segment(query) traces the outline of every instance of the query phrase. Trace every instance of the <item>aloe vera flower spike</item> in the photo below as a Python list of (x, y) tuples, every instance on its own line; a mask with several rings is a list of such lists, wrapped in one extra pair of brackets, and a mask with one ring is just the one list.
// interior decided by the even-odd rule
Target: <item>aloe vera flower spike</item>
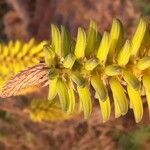
[[(85, 118), (88, 118), (92, 112), (92, 101), (96, 99), (99, 101), (102, 118), (104, 123), (110, 119), (112, 102), (114, 102), (114, 109), (116, 118), (127, 114), (128, 109), (132, 109), (136, 122), (140, 122), (143, 115), (143, 97), (146, 97), (149, 109), (150, 111), (150, 28), (149, 19), (142, 17), (140, 20), (136, 30), (131, 39), (125, 39), (123, 25), (119, 19), (114, 19), (112, 25), (110, 32), (99, 33), (98, 30), (97, 24), (92, 20), (87, 31), (79, 26), (76, 38), (72, 38), (70, 33), (63, 25), (60, 30), (56, 25), (51, 25), (51, 42), (44, 46), (45, 62), (49, 70), (48, 77), (49, 89), (48, 100), (53, 101), (58, 94), (62, 110), (68, 113), (73, 113), (76, 108), (76, 103), (80, 104), (80, 109), (83, 113)], [(142, 90), (142, 89), (144, 89), (144, 94)]]

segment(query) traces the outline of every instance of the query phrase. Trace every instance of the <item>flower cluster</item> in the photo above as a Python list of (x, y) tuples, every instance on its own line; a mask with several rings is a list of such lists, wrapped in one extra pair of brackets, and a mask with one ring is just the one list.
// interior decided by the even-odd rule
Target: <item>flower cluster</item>
[(52, 103), (44, 99), (33, 99), (31, 102), (31, 103), (29, 107), (29, 115), (31, 119), (32, 120), (36, 122), (45, 121), (56, 121), (61, 120), (59, 121), (65, 120), (70, 118), (71, 116), (61, 111), (60, 105), (57, 104), (59, 103), (53, 102)]
[[(59, 29), (56, 25), (51, 25), (51, 42), (44, 46), (45, 62), (49, 69), (49, 92), (48, 99), (53, 100), (58, 95), (62, 109), (68, 113), (74, 112), (76, 101), (78, 98), (74, 98), (77, 94), (79, 98), (79, 108), (83, 111), (85, 118), (88, 118), (92, 111), (92, 100), (97, 99), (99, 100), (103, 122), (105, 122), (109, 119), (111, 112), (111, 104), (110, 100), (114, 100), (114, 105), (115, 117), (117, 118), (127, 113), (129, 108), (132, 109), (135, 117), (135, 121), (138, 122), (142, 119), (143, 113), (143, 103), (141, 97), (146, 95), (147, 102), (150, 109), (150, 28), (149, 21), (145, 18), (141, 18), (133, 37), (130, 39), (125, 39), (124, 34), (124, 29), (122, 23), (118, 19), (114, 19), (112, 25), (110, 32), (104, 32), (102, 36), (97, 29), (97, 24), (91, 20), (87, 33), (83, 28), (79, 27), (76, 39), (72, 38), (68, 30), (63, 26)], [(95, 96), (92, 96), (93, 92)]]
[(44, 41), (40, 42), (35, 41), (35, 39), (31, 38), (28, 42), (24, 42), (19, 40), (14, 41), (10, 41), (7, 43), (0, 43), (0, 63), (1, 61), (0, 70), (0, 89), (4, 83), (10, 78), (10, 76), (14, 75), (28, 67), (30, 67), (38, 63), (41, 58), (42, 60), (44, 56), (43, 49), (43, 45), (44, 45), (48, 42)]

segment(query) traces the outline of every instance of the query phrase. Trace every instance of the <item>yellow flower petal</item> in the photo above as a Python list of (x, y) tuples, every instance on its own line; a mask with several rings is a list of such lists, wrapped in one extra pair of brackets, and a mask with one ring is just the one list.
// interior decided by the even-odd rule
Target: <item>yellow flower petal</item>
[(128, 93), (130, 100), (131, 102), (132, 100), (132, 105), (134, 114), (135, 120), (137, 123), (141, 121), (143, 114), (143, 106), (141, 97), (139, 91), (135, 90), (132, 86), (128, 85), (127, 88)]
[(81, 28), (79, 26), (78, 31), (76, 43), (75, 49), (74, 53), (77, 58), (83, 58), (85, 55), (86, 41), (86, 36), (85, 31)]
[(119, 118), (122, 114), (118, 104), (116, 100), (114, 100), (114, 108), (115, 114), (115, 118)]
[(71, 38), (70, 34), (67, 29), (63, 26), (61, 26), (61, 39), (62, 43), (61, 41), (62, 56), (64, 57), (68, 55), (70, 53), (71, 49)]
[(87, 119), (90, 115), (92, 111), (92, 106), (91, 97), (90, 93), (89, 88), (88, 86), (82, 87), (78, 86), (77, 88), (79, 96), (79, 98), (82, 104), (82, 107), (84, 114), (85, 119)]
[(119, 53), (117, 59), (117, 61), (120, 66), (124, 66), (129, 62), (130, 54), (130, 42), (127, 40), (122, 48)]
[(61, 35), (59, 30), (58, 27), (52, 24), (51, 27), (51, 33), (52, 43), (52, 47), (57, 55), (62, 56), (61, 45)]
[(57, 82), (57, 93), (59, 97), (60, 103), (63, 111), (67, 112), (69, 108), (69, 101), (68, 88), (66, 84), (67, 83), (65, 83), (60, 79), (58, 79)]
[(123, 26), (120, 20), (116, 19), (114, 19), (112, 25), (110, 33), (110, 49), (108, 55), (108, 60), (109, 62), (113, 62), (113, 60), (115, 56), (114, 54), (117, 54), (118, 52), (121, 48), (123, 44), (124, 37), (122, 36), (124, 35)]
[(111, 112), (111, 109), (109, 97), (106, 97), (108, 98), (104, 101), (99, 100), (101, 111), (102, 116), (103, 120), (103, 122), (105, 122), (109, 120)]
[(102, 81), (100, 77), (101, 76), (92, 76), (91, 79), (91, 83), (94, 89), (98, 95), (101, 101), (105, 101), (107, 98), (108, 97), (107, 90)]
[(124, 89), (119, 82), (115, 77), (112, 77), (110, 81), (111, 90), (112, 90), (113, 97), (115, 104), (116, 109), (115, 107), (116, 112), (115, 113), (120, 115), (116, 115), (117, 116), (121, 115), (119, 114), (122, 113), (120, 114), (125, 115), (127, 113), (128, 109), (128, 103), (127, 98), (124, 92)]
[(94, 46), (96, 46), (97, 38), (97, 32), (98, 34), (97, 29), (97, 25), (95, 21), (94, 23), (93, 19), (91, 22), (90, 20), (90, 23), (87, 36), (87, 44), (85, 52), (86, 56), (90, 56), (93, 52), (94, 53), (96, 47)]
[(98, 49), (97, 55), (97, 59), (98, 58), (100, 63), (104, 65), (105, 65), (106, 59), (107, 61), (107, 57), (109, 50), (110, 46), (109, 41), (109, 34), (106, 32), (104, 32), (102, 39), (100, 43), (100, 45)]
[(57, 83), (57, 78), (56, 78), (52, 80), (49, 80), (49, 87), (48, 100), (53, 100), (55, 97), (57, 93), (56, 89)]
[(147, 29), (146, 31), (147, 27), (147, 22), (145, 18), (141, 18), (135, 33), (132, 39), (131, 44), (131, 51), (130, 49), (131, 53), (131, 56), (136, 56), (138, 53), (142, 43), (144, 39), (144, 37), (146, 33)]
[(50, 45), (44, 45), (43, 48), (45, 58), (45, 62), (48, 67), (52, 67), (51, 66), (54, 62), (55, 53), (53, 51)]

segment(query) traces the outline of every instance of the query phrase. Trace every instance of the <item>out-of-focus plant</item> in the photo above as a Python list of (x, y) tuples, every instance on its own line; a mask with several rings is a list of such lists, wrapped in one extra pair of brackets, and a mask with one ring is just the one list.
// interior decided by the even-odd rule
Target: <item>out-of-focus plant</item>
[(0, 43), (0, 63), (1, 61), (0, 70), (0, 87), (2, 87), (3, 83), (4, 83), (12, 76), (18, 73), (28, 67), (30, 67), (38, 63), (39, 63), (39, 61), (43, 59), (44, 55), (43, 50), (43, 45), (44, 45), (48, 42), (44, 41), (40, 42), (36, 42), (35, 39), (32, 39), (27, 42), (19, 41), (21, 40), (14, 41), (10, 41), (6, 44), (7, 43)]
[(14, 119), (12, 115), (8, 112), (0, 109), (0, 119), (1, 119), (7, 122), (11, 122), (9, 123), (13, 122)]
[(150, 15), (150, 5), (149, 0), (135, 0), (136, 5), (139, 7), (140, 7), (141, 10), (142, 8), (142, 13), (145, 15)]
[(34, 121), (38, 122), (43, 121), (60, 121), (65, 120), (71, 118), (71, 115), (69, 115), (63, 112), (61, 109), (60, 105), (58, 103), (54, 102), (51, 103), (50, 101), (43, 99), (33, 99), (29, 107), (29, 112), (30, 118)]
[[(143, 104), (142, 96), (146, 96), (149, 109), (150, 107), (150, 35), (150, 27), (149, 20), (143, 17), (142, 17), (132, 38), (130, 39), (125, 39), (123, 26), (120, 20), (114, 18), (110, 32), (111, 33), (105, 32), (102, 36), (97, 29), (97, 24), (93, 21), (91, 21), (87, 33), (83, 28), (79, 27), (76, 39), (72, 38), (68, 30), (63, 26), (59, 29), (56, 25), (51, 25), (51, 42), (43, 47), (43, 49), (45, 56), (45, 63), (42, 63), (22, 72), (10, 80), (6, 85), (1, 95), (2, 98), (18, 94), (23, 89), (31, 85), (40, 84), (43, 86), (49, 85), (49, 92), (48, 99), (52, 102), (58, 94), (61, 106), (61, 107), (64, 112), (70, 113), (74, 112), (76, 101), (79, 102), (81, 111), (83, 111), (85, 119), (89, 117), (92, 111), (92, 100), (97, 99), (99, 100), (103, 122), (109, 120), (111, 112), (111, 107), (110, 100), (114, 100), (114, 105), (115, 117), (117, 118), (127, 113), (130, 107), (133, 111), (136, 122), (140, 122), (143, 115)], [(74, 96), (78, 94), (79, 100), (77, 100)], [(95, 97), (91, 95), (95, 93)], [(35, 77), (32, 77), (34, 73)]]
[(6, 34), (4, 32), (4, 23), (3, 18), (5, 14), (5, 12), (6, 14), (9, 9), (5, 1), (1, 1), (0, 4), (0, 32), (1, 36), (0, 37), (0, 41), (5, 41), (6, 39)]
[[(124, 133), (120, 132), (116, 134), (117, 133), (114, 133), (115, 136), (114, 137), (118, 142), (119, 149), (124, 150), (141, 150), (146, 142), (147, 141), (150, 139), (150, 127), (140, 127), (142, 128), (135, 130), (137, 131), (133, 131), (128, 133)], [(116, 132), (118, 131), (114, 131)]]

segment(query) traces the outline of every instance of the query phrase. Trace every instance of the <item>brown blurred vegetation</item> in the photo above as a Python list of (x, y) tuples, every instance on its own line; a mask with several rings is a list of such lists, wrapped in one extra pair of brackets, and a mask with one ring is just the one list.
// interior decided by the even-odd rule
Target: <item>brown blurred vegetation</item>
[[(0, 101), (0, 150), (42, 150), (40, 149), (49, 150), (71, 150), (97, 150), (102, 149), (106, 150), (127, 149), (131, 150), (136, 149), (148, 149), (150, 145), (149, 138), (149, 134), (148, 135), (143, 132), (146, 127), (146, 132), (149, 133), (149, 127), (148, 125), (149, 121), (147, 108), (145, 108), (145, 114), (142, 122), (136, 125), (133, 118), (132, 112), (129, 112), (128, 115), (119, 119), (112, 119), (107, 123), (102, 123), (100, 118), (98, 105), (95, 105), (93, 113), (89, 120), (85, 120), (79, 115), (70, 120), (57, 122), (46, 122), (36, 123), (31, 121), (28, 116), (27, 107), (33, 97), (45, 97), (46, 95), (45, 88), (41, 92), (26, 96), (10, 98), (9, 99)], [(0, 0), (0, 33), (1, 35), (0, 39), (4, 41), (11, 39), (20, 39), (27, 40), (32, 37), (34, 37), (38, 40), (48, 39), (49, 37), (50, 24), (54, 23), (58, 25), (63, 24), (71, 30), (72, 34), (76, 34), (77, 28), (79, 25), (87, 28), (87, 25), (92, 18), (98, 23), (100, 32), (110, 29), (113, 18), (118, 18), (122, 20), (127, 30), (125, 34), (131, 33), (134, 26), (141, 14), (149, 14), (149, 10), (148, 6), (140, 3), (140, 0), (96, 0), (23, 0)], [(139, 136), (139, 142), (140, 138), (144, 139), (143, 143), (138, 144), (132, 140), (137, 136)], [(138, 132), (139, 127), (143, 129)]]
[(20, 0), (7, 0), (3, 2), (8, 6), (9, 11), (4, 15), (4, 19), (5, 33), (9, 39), (16, 39), (20, 38), (26, 40), (33, 36), (40, 40), (44, 39), (49, 37), (50, 23), (54, 23), (58, 25), (63, 24), (69, 28), (74, 35), (76, 30), (79, 25), (86, 27), (90, 20), (93, 19), (97, 22), (99, 26), (99, 30), (102, 31), (109, 29), (112, 22), (113, 18), (118, 18), (122, 20), (129, 32), (130, 31), (135, 22), (140, 15), (140, 13), (137, 8), (131, 0), (114, 0), (112, 3), (112, 0), (73, 0), (72, 1), (68, 0), (28, 0), (24, 1)]

